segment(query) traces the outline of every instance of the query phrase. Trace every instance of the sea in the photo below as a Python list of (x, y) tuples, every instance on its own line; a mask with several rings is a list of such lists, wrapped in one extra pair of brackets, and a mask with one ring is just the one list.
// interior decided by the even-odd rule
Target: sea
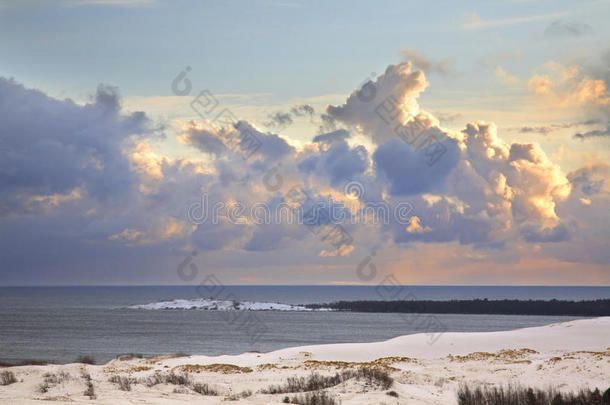
[(149, 356), (184, 354), (200, 354), (207, 355), (238, 354), (251, 351), (265, 352), (295, 346), (335, 343), (380, 341), (407, 334), (426, 333), (432, 345), (448, 332), (498, 331), (545, 325), (580, 318), (571, 316), (482, 315), (362, 313), (303, 310), (302, 304), (320, 304), (342, 300), (416, 299), (427, 300), (472, 299), (545, 299), (584, 300), (610, 298), (610, 287), (466, 286), (394, 286), (390, 297), (388, 288), (375, 286), (214, 286), (37, 287), (0, 287), (0, 362), (16, 363), (32, 360), (60, 363), (71, 363), (79, 356), (90, 356), (100, 365), (122, 354), (133, 353)]

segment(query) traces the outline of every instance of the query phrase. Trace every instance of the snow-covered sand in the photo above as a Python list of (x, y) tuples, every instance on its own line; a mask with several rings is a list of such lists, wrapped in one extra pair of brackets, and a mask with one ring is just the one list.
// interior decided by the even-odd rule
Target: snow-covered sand
[[(445, 333), (431, 345), (427, 334), (410, 335), (374, 343), (321, 345), (290, 348), (267, 353), (248, 353), (232, 356), (197, 356), (144, 359), (114, 360), (105, 365), (94, 366), (79, 364), (13, 367), (0, 370), (13, 372), (19, 382), (0, 387), (0, 404), (64, 403), (129, 404), (182, 404), (193, 403), (220, 404), (237, 395), (235, 402), (246, 404), (281, 404), (285, 394), (270, 395), (259, 393), (262, 388), (284, 383), (288, 377), (309, 375), (314, 371), (327, 375), (350, 368), (358, 369), (366, 361), (368, 366), (385, 368), (394, 379), (392, 389), (399, 397), (387, 396), (386, 391), (358, 380), (350, 380), (327, 390), (344, 404), (438, 404), (448, 405), (457, 403), (455, 393), (460, 383), (505, 385), (511, 383), (544, 388), (552, 386), (562, 390), (575, 390), (585, 387), (607, 389), (610, 385), (610, 316), (503, 332), (475, 333)], [(205, 396), (179, 385), (160, 384), (148, 388), (143, 382), (132, 384), (131, 391), (119, 390), (118, 385), (109, 381), (110, 376), (119, 375), (142, 381), (156, 372), (166, 374), (172, 371), (179, 373), (187, 372), (195, 382), (206, 383), (220, 392), (220, 396)], [(65, 381), (49, 385), (47, 392), (41, 393), (39, 389), (46, 373), (57, 374), (63, 371), (69, 374)], [(82, 373), (90, 374), (96, 396), (94, 401), (83, 395), (86, 388)], [(242, 392), (252, 392), (248, 397), (238, 397)]]
[[(199, 310), (222, 311), (313, 311), (315, 310), (301, 305), (295, 305), (279, 303), (224, 300), (220, 300), (200, 298), (201, 299), (178, 299), (166, 301), (155, 302), (147, 304), (129, 306), (126, 308), (133, 309), (156, 310)], [(331, 311), (327, 308), (319, 308), (314, 311)]]

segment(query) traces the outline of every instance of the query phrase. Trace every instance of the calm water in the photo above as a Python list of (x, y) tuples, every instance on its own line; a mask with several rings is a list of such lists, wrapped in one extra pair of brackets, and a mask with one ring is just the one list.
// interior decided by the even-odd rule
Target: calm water
[[(383, 340), (402, 335), (428, 331), (429, 323), (416, 321), (401, 314), (376, 314), (333, 312), (272, 312), (224, 313), (211, 311), (139, 310), (124, 308), (128, 306), (177, 299), (199, 299), (206, 291), (188, 287), (30, 287), (0, 288), (0, 361), (16, 362), (31, 359), (70, 363), (79, 355), (91, 355), (101, 364), (121, 354), (131, 352), (146, 355), (171, 354), (181, 352), (192, 354), (236, 354), (251, 350), (266, 351), (299, 345), (346, 342), (365, 342)], [(410, 293), (419, 299), (433, 299), (438, 300), (480, 298), (499, 299), (509, 298), (526, 299), (585, 299), (610, 298), (610, 287), (466, 287), (408, 286), (401, 295)], [(243, 301), (276, 302), (292, 304), (321, 303), (342, 300), (380, 300), (380, 292), (374, 287), (350, 286), (228, 286), (223, 294)], [(506, 330), (568, 320), (576, 317), (472, 315), (435, 315), (436, 331), (483, 331)]]

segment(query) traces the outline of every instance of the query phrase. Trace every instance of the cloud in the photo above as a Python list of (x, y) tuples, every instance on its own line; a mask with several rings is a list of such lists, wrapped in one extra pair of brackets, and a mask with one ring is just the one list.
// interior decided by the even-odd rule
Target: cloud
[[(184, 143), (192, 145), (201, 151), (218, 157), (222, 155), (230, 155), (232, 159), (251, 157), (269, 163), (279, 160), (295, 151), (294, 147), (279, 135), (271, 133), (264, 133), (258, 130), (251, 124), (245, 121), (240, 121), (230, 126), (217, 128), (209, 124), (202, 126), (190, 120), (186, 126), (183, 134), (180, 139)], [(253, 149), (250, 142), (253, 138), (257, 143)]]
[(462, 114), (448, 111), (436, 111), (432, 114), (438, 118), (439, 122), (443, 123), (452, 123), (462, 118)]
[(507, 128), (508, 131), (516, 131), (520, 133), (535, 133), (539, 134), (544, 135), (564, 129), (582, 126), (588, 126), (595, 125), (600, 123), (600, 121), (596, 119), (589, 120), (571, 123), (551, 123), (546, 125), (538, 126), (527, 126), (515, 127)]
[(610, 176), (610, 165), (603, 163), (598, 163), (592, 165), (586, 166), (569, 173), (567, 177), (574, 187), (582, 192), (586, 196), (594, 196), (603, 193), (610, 194), (610, 183), (607, 181)]
[(423, 226), (422, 227), (420, 218), (416, 216), (413, 216), (408, 226), (406, 227), (406, 231), (410, 233), (421, 233), (428, 232), (432, 229), (431, 228), (427, 226)]
[(575, 133), (574, 138), (583, 140), (591, 138), (609, 137), (610, 135), (610, 127), (608, 127), (604, 129), (588, 131), (583, 133)]
[(544, 32), (546, 36), (555, 37), (560, 37), (571, 36), (575, 37), (582, 36), (593, 33), (594, 31), (592, 27), (587, 24), (580, 22), (572, 21), (568, 21), (560, 19), (554, 21), (546, 28)]
[(313, 142), (322, 146), (312, 153), (305, 152), (300, 158), (298, 166), (302, 172), (317, 177), (319, 181), (325, 183), (327, 180), (331, 186), (337, 187), (344, 183), (365, 172), (369, 166), (369, 161), (368, 152), (364, 146), (360, 145), (351, 148), (346, 141), (350, 136), (349, 132), (343, 129), (320, 135), (314, 137)]
[(528, 82), (528, 88), (531, 92), (544, 98), (545, 101), (555, 106), (564, 108), (577, 107), (588, 108), (586, 107), (602, 108), (606, 108), (610, 107), (610, 94), (605, 80), (587, 75), (579, 66), (566, 66), (553, 62), (545, 63), (544, 69), (546, 73), (533, 75)]
[(293, 115), (298, 116), (296, 117), (309, 116), (311, 119), (315, 113), (315, 109), (311, 106), (307, 104), (301, 104), (303, 105), (298, 105), (291, 108), (290, 111)]
[(92, 198), (101, 203), (119, 206), (128, 199), (135, 180), (127, 159), (121, 149), (141, 136), (159, 136), (161, 128), (154, 127), (144, 113), (121, 114), (117, 89), (107, 86), (100, 86), (91, 102), (81, 107), (70, 100), (61, 101), (53, 99), (38, 91), (26, 89), (15, 81), (0, 78), (0, 120), (3, 126), (0, 136), (2, 140), (2, 162), (0, 166), (1, 199), (0, 216), (4, 216), (27, 209), (25, 202), (51, 196), (57, 198), (74, 195), (76, 189), (80, 198)]
[(427, 131), (436, 134), (441, 139), (445, 138), (442, 143), (448, 151), (434, 165), (430, 165), (424, 149), (416, 150), (402, 140), (397, 138), (392, 139), (379, 146), (373, 156), (374, 165), (378, 170), (380, 180), (385, 179), (389, 184), (388, 190), (392, 195), (403, 196), (412, 195), (437, 190), (442, 187), (449, 174), (458, 162), (460, 153), (454, 140), (445, 137), (435, 129)]
[(292, 125), (295, 118), (308, 117), (311, 119), (313, 119), (315, 113), (315, 109), (311, 106), (307, 104), (303, 104), (299, 105), (296, 105), (290, 108), (289, 112), (283, 112), (279, 111), (272, 114), (268, 115), (269, 120), (263, 124), (267, 127), (270, 127), (280, 131)]
[(522, 228), (522, 232), (526, 241), (531, 243), (550, 242), (560, 242), (570, 240), (570, 232), (567, 226), (559, 224), (552, 228), (544, 228), (540, 229), (535, 227), (530, 226), (526, 226)]
[(496, 19), (485, 19), (475, 12), (472, 12), (464, 15), (465, 22), (462, 24), (462, 28), (468, 30), (473, 30), (489, 28), (502, 27), (517, 25), (546, 20), (561, 17), (570, 13), (567, 11), (537, 15)]
[(509, 84), (516, 84), (520, 82), (520, 80), (515, 76), (509, 75), (502, 67), (498, 66), (497, 66), (494, 72), (497, 78), (504, 83)]
[(312, 142), (316, 143), (331, 144), (335, 142), (344, 142), (352, 136), (346, 129), (340, 129), (335, 131), (328, 133), (318, 135), (313, 138)]
[(332, 251), (325, 250), (321, 250), (319, 254), (320, 257), (327, 257), (346, 256), (350, 256), (351, 254), (354, 250), (354, 246), (352, 245), (343, 245), (338, 248)]
[(157, 0), (66, 0), (66, 2), (72, 5), (79, 6), (104, 6), (127, 7), (148, 7), (157, 4)]
[(528, 89), (539, 97), (540, 101), (555, 108), (578, 110), (588, 119), (580, 124), (584, 126), (606, 122), (606, 127), (576, 133), (573, 138), (582, 140), (608, 137), (610, 125), (610, 92), (608, 88), (609, 77), (599, 70), (589, 69), (585, 72), (581, 67), (573, 65), (566, 66), (553, 62), (549, 62), (544, 65), (545, 74), (535, 74), (528, 83)]
[(291, 115), (292, 114), (287, 113), (277, 112), (269, 116), (270, 120), (265, 123), (265, 126), (272, 127), (277, 127), (282, 128), (287, 126), (292, 125), (293, 121)]
[(477, 63), (480, 67), (484, 68), (488, 68), (498, 66), (502, 62), (512, 59), (520, 58), (523, 53), (519, 50), (510, 50), (506, 51), (490, 53), (479, 59)]
[(416, 101), (419, 95), (428, 85), (423, 72), (419, 71), (413, 71), (411, 63), (403, 63), (395, 65), (389, 65), (385, 72), (374, 81), (370, 81), (360, 88), (351, 93), (344, 104), (340, 106), (327, 106), (327, 112), (328, 116), (344, 125), (357, 127), (364, 135), (369, 136), (377, 143), (385, 141), (396, 136), (394, 132), (396, 125), (401, 124), (411, 116), (418, 112), (419, 106)]
[(401, 57), (406, 62), (411, 62), (413, 66), (429, 74), (437, 73), (441, 75), (447, 75), (455, 70), (454, 69), (455, 61), (450, 59), (434, 60), (425, 57), (418, 51), (414, 49), (403, 47), (401, 50)]
[[(89, 103), (81, 106), (69, 100), (57, 100), (6, 79), (0, 80), (0, 110), (2, 146), (0, 150), (0, 215), (4, 231), (1, 238), (3, 254), (19, 266), (60, 267), (66, 258), (56, 252), (60, 244), (74, 267), (98, 256), (100, 261), (110, 253), (118, 261), (134, 260), (142, 253), (171, 256), (192, 249), (205, 250), (210, 258), (223, 257), (216, 265), (225, 266), (230, 262), (240, 269), (299, 261), (314, 267), (330, 257), (339, 262), (363, 247), (384, 245), (392, 249), (405, 249), (407, 244), (454, 243), (487, 252), (507, 250), (533, 243), (561, 256), (566, 241), (581, 244), (601, 221), (593, 219), (607, 200), (607, 166), (598, 164), (576, 170), (566, 176), (537, 143), (507, 142), (501, 138), (494, 124), (481, 121), (469, 122), (463, 129), (445, 129), (434, 115), (420, 107), (418, 97), (428, 84), (424, 72), (414, 71), (410, 63), (390, 65), (380, 77), (350, 94), (342, 105), (327, 106), (325, 122), (334, 129), (311, 135), (311, 141), (294, 145), (280, 133), (263, 132), (244, 120), (220, 129), (204, 123), (186, 122), (181, 127), (180, 141), (192, 148), (190, 157), (168, 158), (158, 143), (163, 128), (153, 125), (144, 113), (124, 113), (117, 90), (102, 85)], [(408, 218), (391, 217), (388, 221), (361, 225), (345, 224), (354, 241), (337, 247), (311, 237), (308, 227), (294, 223), (258, 223), (250, 219), (236, 224), (226, 207), (261, 204), (274, 208), (285, 202), (286, 191), (295, 184), (303, 187), (314, 202), (330, 200), (345, 213), (344, 221), (359, 217), (375, 204), (409, 207)], [(577, 90), (585, 75), (578, 71), (562, 69), (549, 73), (550, 91)], [(205, 192), (208, 206), (225, 203), (217, 221), (188, 222), (185, 211), (200, 203)], [(232, 141), (248, 135), (260, 140), (260, 148), (246, 160)], [(520, 126), (513, 130), (526, 131), (592, 125), (603, 121), (590, 121), (534, 127)], [(345, 193), (345, 183), (358, 181), (365, 192), (354, 200)], [(33, 243), (39, 253), (36, 264), (23, 258), (23, 247)], [(310, 117), (311, 109), (299, 105), (290, 110), (290, 117)], [(281, 177), (279, 189), (267, 187), (265, 180)], [(603, 262), (607, 256), (596, 246), (595, 261)], [(580, 250), (573, 257), (584, 257)]]

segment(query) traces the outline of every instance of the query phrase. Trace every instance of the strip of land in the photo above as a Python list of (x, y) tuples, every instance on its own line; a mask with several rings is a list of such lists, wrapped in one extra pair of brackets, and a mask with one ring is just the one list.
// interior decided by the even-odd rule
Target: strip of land
[(463, 314), (532, 315), (565, 316), (610, 316), (610, 299), (587, 300), (579, 301), (555, 300), (500, 300), (474, 299), (472, 300), (450, 300), (446, 301), (424, 300), (374, 301), (343, 301), (321, 304), (312, 304), (305, 306), (311, 309), (326, 308), (341, 311), (387, 313), (408, 313)]

